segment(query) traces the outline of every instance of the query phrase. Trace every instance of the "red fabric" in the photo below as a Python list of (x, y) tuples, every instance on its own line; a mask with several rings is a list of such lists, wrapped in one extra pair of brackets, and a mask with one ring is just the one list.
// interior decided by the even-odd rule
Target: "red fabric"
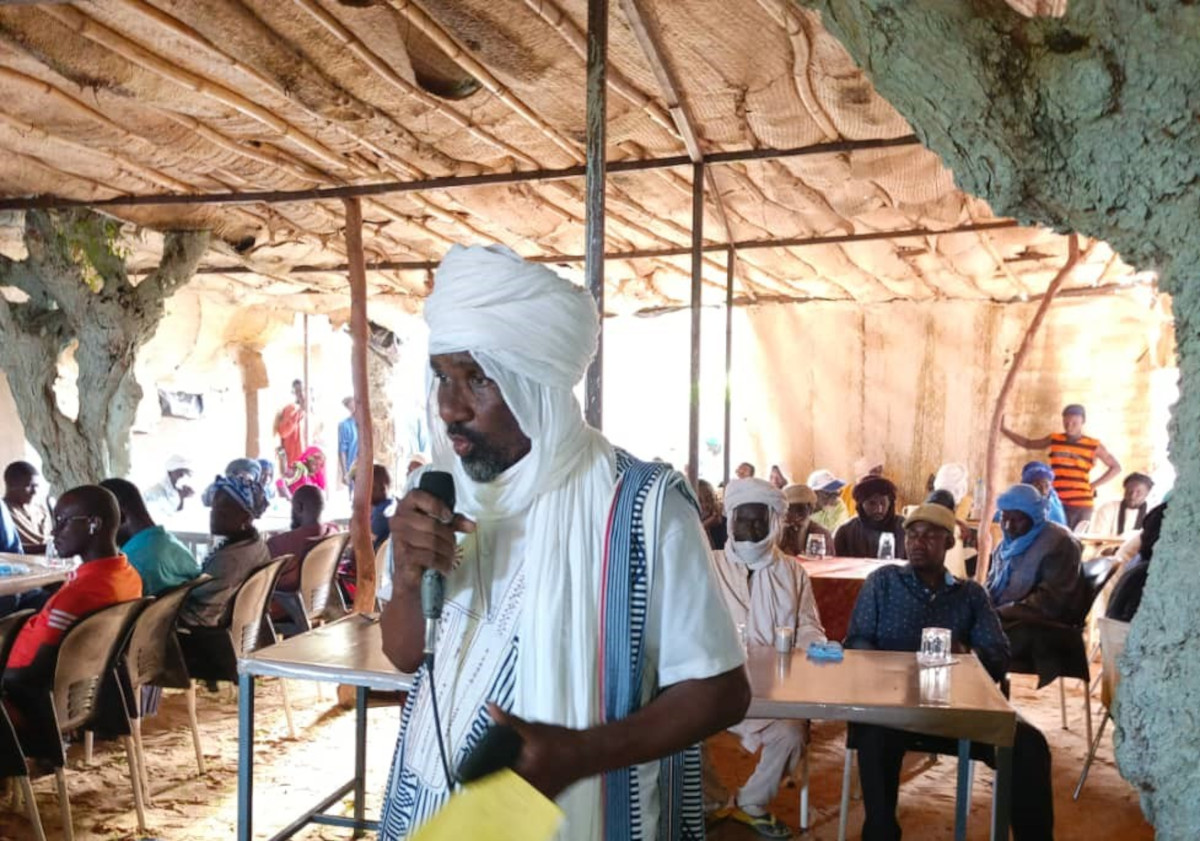
[(99, 609), (124, 601), (140, 598), (143, 594), (141, 577), (123, 554), (110, 558), (93, 560), (82, 564), (59, 590), (46, 602), (41, 611), (29, 619), (22, 628), (15, 641), (6, 665), (10, 669), (18, 669), (30, 666), (43, 646), (57, 647), (68, 629), (85, 616)]
[(286, 455), (286, 464), (290, 465), (301, 458), (302, 449), (301, 436), (301, 424), (303, 417), (303, 411), (295, 404), (289, 404), (282, 409), (276, 419), (276, 432), (279, 436)]
[(870, 559), (848, 558), (814, 558), (800, 557), (800, 562), (810, 580), (822, 624), (828, 639), (842, 641), (845, 637), (856, 600), (867, 576), (887, 563)]
[(814, 597), (817, 603), (820, 617), (828, 639), (840, 641), (845, 638), (855, 603), (863, 585), (863, 580), (851, 579), (821, 578), (811, 580)]

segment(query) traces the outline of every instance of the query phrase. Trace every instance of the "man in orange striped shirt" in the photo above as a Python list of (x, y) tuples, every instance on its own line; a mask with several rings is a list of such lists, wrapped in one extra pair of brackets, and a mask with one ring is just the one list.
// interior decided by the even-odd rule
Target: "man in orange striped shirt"
[[(1055, 474), (1054, 487), (1064, 506), (1068, 527), (1074, 531), (1080, 522), (1091, 521), (1096, 488), (1120, 474), (1121, 466), (1098, 439), (1088, 437), (1082, 433), (1087, 413), (1082, 405), (1070, 404), (1064, 408), (1062, 415), (1063, 433), (1052, 434), (1036, 439), (1027, 438), (1014, 432), (1001, 423), (1001, 432), (1019, 446), (1033, 450), (1049, 449), (1048, 461)], [(1090, 476), (1097, 460), (1108, 468), (1100, 477), (1093, 481)]]

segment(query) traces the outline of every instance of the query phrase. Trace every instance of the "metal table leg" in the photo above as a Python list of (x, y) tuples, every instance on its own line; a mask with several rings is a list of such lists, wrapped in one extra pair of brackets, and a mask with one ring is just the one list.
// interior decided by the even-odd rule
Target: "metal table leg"
[(967, 834), (967, 824), (971, 800), (970, 781), (970, 766), (971, 760), (970, 753), (971, 741), (966, 739), (959, 739), (958, 746), (957, 785), (955, 819), (955, 841), (965, 841)]
[(252, 841), (253, 770), (254, 708), (255, 701), (254, 697), (255, 679), (253, 674), (243, 673), (239, 677), (238, 719), (239, 725), (238, 776), (238, 803), (237, 836), (238, 841)]
[(1009, 821), (1011, 809), (1012, 763), (1012, 747), (997, 747), (995, 753), (996, 770), (993, 801), (991, 841), (1009, 841)]
[(355, 824), (354, 837), (359, 838), (364, 834), (363, 823), (365, 815), (366, 749), (368, 688), (360, 685), (356, 690), (355, 772), (354, 815)]

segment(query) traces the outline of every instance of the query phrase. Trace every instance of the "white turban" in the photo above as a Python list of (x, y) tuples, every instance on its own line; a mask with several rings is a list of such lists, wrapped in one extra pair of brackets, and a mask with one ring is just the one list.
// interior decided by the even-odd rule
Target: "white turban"
[(430, 332), (429, 353), (438, 354), (465, 351), (487, 354), (505, 369), (544, 385), (570, 389), (582, 379), (596, 351), (600, 326), (596, 303), (586, 290), (562, 278), (547, 267), (525, 261), (509, 248), (499, 245), (462, 247), (453, 245), (436, 272), (433, 291), (426, 300), (424, 311)]
[(946, 463), (939, 468), (934, 479), (934, 490), (945, 490), (951, 493), (956, 504), (961, 503), (968, 491), (968, 471), (965, 465), (958, 463)]
[(433, 467), (453, 473), (458, 496), (458, 510), (477, 520), (498, 520), (528, 510), (537, 498), (561, 486), (568, 477), (599, 459), (612, 460), (611, 448), (597, 431), (586, 425), (572, 388), (583, 376), (596, 350), (599, 325), (596, 304), (587, 292), (544, 267), (524, 261), (504, 246), (453, 246), (437, 272), (434, 289), (425, 303), (425, 317), (430, 329), (429, 354), (468, 352), (497, 386), (532, 447), (529, 454), (491, 483), (475, 483), (466, 473), (451, 446), (439, 412), (435, 382), (431, 379), (428, 405)]
[(737, 507), (747, 504), (763, 504), (772, 512), (779, 515), (786, 513), (787, 505), (783, 492), (764, 479), (751, 477), (752, 478), (731, 480), (726, 486), (724, 500), (725, 513), (731, 518)]
[[(768, 481), (752, 477), (729, 481), (725, 491), (724, 503), (727, 520), (728, 539), (724, 550), (726, 558), (740, 564), (744, 564), (754, 572), (769, 566), (775, 558), (782, 519), (787, 510), (787, 503), (783, 492)], [(769, 533), (763, 540), (753, 542), (735, 540), (734, 516), (737, 508), (749, 504), (761, 504), (767, 507), (769, 514)]]

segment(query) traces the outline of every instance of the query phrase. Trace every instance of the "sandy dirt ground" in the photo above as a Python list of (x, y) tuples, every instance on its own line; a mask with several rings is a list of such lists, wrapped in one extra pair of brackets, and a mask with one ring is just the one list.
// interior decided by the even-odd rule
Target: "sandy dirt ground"
[[(118, 743), (97, 743), (92, 765), (84, 767), (81, 746), (72, 746), (68, 779), (76, 838), (82, 841), (153, 838), (175, 841), (224, 841), (235, 836), (237, 725), (233, 692), (224, 686), (216, 695), (201, 689), (199, 711), (207, 774), (198, 776), (182, 695), (169, 693), (158, 716), (147, 720), (144, 732), (153, 803), (147, 813), (148, 835), (138, 836), (123, 750)], [(290, 682), (298, 739), (288, 738), (278, 681), (264, 681), (258, 691), (256, 739), (255, 837), (267, 838), (287, 824), (292, 816), (351, 777), (354, 713), (337, 708), (329, 687), (320, 701), (314, 683)], [(1079, 802), (1070, 799), (1086, 752), (1080, 688), (1068, 692), (1071, 730), (1061, 730), (1057, 690), (1053, 686), (1035, 694), (1031, 678), (1016, 677), (1013, 702), (1049, 737), (1053, 755), (1057, 841), (1152, 840), (1154, 831), (1144, 822), (1133, 789), (1117, 775), (1107, 733)], [(904, 772), (898, 815), (907, 838), (935, 841), (952, 838), (955, 761), (949, 757), (932, 764), (926, 756), (910, 756)], [(813, 729), (810, 831), (796, 837), (824, 841), (836, 839), (845, 726), (819, 721)], [(368, 715), (368, 815), (377, 815), (397, 735), (399, 710), (397, 706), (373, 704)], [(751, 771), (754, 758), (740, 750), (734, 738), (722, 734), (710, 742), (719, 775), (725, 784), (735, 788)], [(991, 772), (981, 766), (976, 770), (969, 837), (986, 839), (992, 780)], [(63, 838), (53, 776), (36, 779), (34, 788), (48, 839)], [(30, 825), (4, 800), (0, 805), (0, 839), (32, 839)], [(798, 792), (784, 786), (773, 808), (793, 828), (798, 827)], [(757, 837), (729, 821), (713, 826), (710, 839), (732, 841)], [(294, 837), (301, 839), (348, 839), (348, 830), (312, 826)], [(851, 801), (849, 838), (857, 838), (862, 818), (861, 802)], [(350, 814), (348, 800), (335, 811)]]

